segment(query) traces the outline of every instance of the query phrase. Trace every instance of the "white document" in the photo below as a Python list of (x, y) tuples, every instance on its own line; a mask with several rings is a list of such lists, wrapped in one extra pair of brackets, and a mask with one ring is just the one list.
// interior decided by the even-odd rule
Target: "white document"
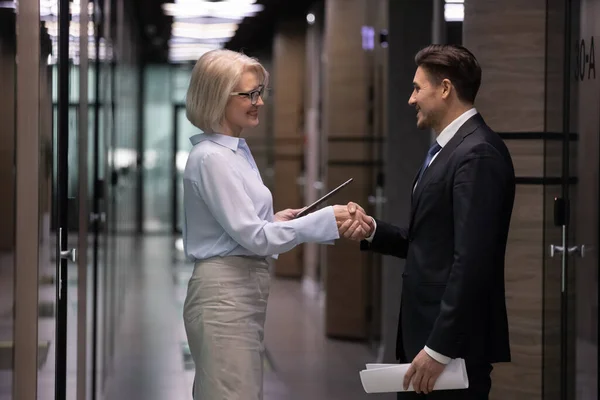
[[(403, 383), (404, 377), (411, 364), (367, 364), (365, 370), (360, 371), (360, 376), (363, 387), (366, 393), (404, 392)], [(468, 378), (464, 359), (452, 359), (446, 366), (434, 385), (434, 390), (441, 390), (464, 389), (469, 387)], [(408, 391), (414, 391), (411, 381)]]

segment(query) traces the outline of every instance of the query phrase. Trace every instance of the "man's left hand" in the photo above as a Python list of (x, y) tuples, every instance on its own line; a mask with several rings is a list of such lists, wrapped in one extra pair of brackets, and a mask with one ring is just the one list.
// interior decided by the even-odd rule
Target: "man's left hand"
[(421, 350), (412, 362), (410, 367), (405, 375), (403, 385), (405, 390), (408, 390), (411, 380), (416, 393), (422, 393), (427, 394), (432, 392), (436, 381), (445, 368), (444, 364), (440, 363), (427, 354), (426, 350)]

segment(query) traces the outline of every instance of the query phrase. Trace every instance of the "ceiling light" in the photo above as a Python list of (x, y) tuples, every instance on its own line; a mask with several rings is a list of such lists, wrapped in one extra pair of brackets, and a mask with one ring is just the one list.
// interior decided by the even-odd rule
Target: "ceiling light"
[(228, 39), (233, 36), (238, 27), (238, 24), (212, 24), (208, 25), (179, 22), (175, 22), (172, 26), (172, 37), (178, 37), (200, 39)]
[(14, 1), (0, 1), (0, 8), (3, 8), (16, 9), (16, 2)]
[(452, 3), (446, 3), (444, 13), (445, 21), (452, 22), (460, 22), (464, 20), (464, 4)]
[(212, 17), (223, 18), (229, 18), (241, 20), (246, 17), (254, 15), (263, 10), (264, 6), (257, 4), (253, 4), (243, 1), (230, 1), (214, 2), (197, 1), (191, 2), (165, 3), (162, 7), (166, 15), (178, 18)]

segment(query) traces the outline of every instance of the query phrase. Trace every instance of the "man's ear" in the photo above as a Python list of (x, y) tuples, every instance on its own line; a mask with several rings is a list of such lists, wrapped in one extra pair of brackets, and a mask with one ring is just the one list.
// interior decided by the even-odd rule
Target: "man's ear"
[(453, 89), (453, 87), (451, 81), (448, 79), (443, 79), (441, 83), (442, 91), (442, 97), (445, 99), (449, 97)]

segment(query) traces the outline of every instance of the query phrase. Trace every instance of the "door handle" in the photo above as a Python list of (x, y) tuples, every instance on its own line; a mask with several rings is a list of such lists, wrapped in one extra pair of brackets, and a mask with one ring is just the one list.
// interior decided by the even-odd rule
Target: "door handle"
[[(570, 255), (574, 255), (578, 256), (582, 258), (585, 257), (586, 248), (584, 244), (579, 246), (574, 246), (568, 247), (567, 252)], [(552, 245), (554, 244), (550, 245), (550, 257), (554, 257), (556, 254), (560, 254), (564, 253), (564, 246), (562, 246)]]
[(368, 195), (368, 203), (372, 205), (385, 204), (387, 201), (386, 197), (374, 195), (370, 195), (369, 197)]
[(93, 223), (100, 221), (101, 223), (105, 223), (106, 221), (106, 214), (105, 212), (102, 212), (98, 213), (90, 213), (90, 222)]
[[(58, 247), (59, 252), (61, 261), (63, 259), (73, 261), (71, 262), (76, 263), (77, 259), (77, 252), (76, 248), (73, 248), (69, 250), (62, 250), (63, 246), (62, 245), (62, 231), (63, 227), (59, 228)], [(60, 268), (58, 269), (59, 273), (59, 282), (60, 280)]]
[(76, 248), (71, 248), (73, 249), (62, 251), (60, 251), (60, 255), (61, 259), (64, 259), (69, 260), (74, 263), (78, 262), (77, 261), (77, 252)]

